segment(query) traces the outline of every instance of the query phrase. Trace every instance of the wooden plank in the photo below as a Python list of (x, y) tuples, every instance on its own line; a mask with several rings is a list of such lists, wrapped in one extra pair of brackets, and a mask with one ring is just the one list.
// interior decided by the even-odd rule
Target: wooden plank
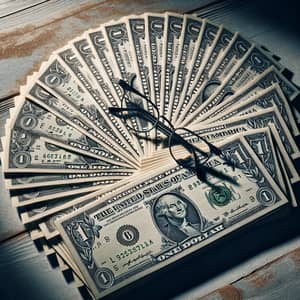
[[(231, 286), (231, 283), (238, 282), (251, 275), (248, 274), (254, 274), (261, 271), (262, 266), (270, 265), (276, 263), (279, 259), (285, 255), (290, 252), (294, 253), (296, 251), (300, 249), (300, 238), (296, 238), (275, 247), (267, 250), (259, 254), (254, 257), (250, 258), (238, 265), (233, 267), (226, 271), (206, 281), (202, 284), (177, 296), (177, 297), (172, 300), (198, 299), (211, 300), (216, 299), (220, 300), (217, 296), (221, 289), (221, 295), (224, 287)], [(284, 277), (282, 284), (285, 284)], [(257, 297), (259, 292), (257, 291)]]
[(4, 6), (4, 12), (1, 10), (1, 15), (3, 15), (0, 19), (0, 33), (9, 33), (15, 31), (16, 29), (23, 28), (29, 26), (42, 26), (57, 19), (60, 19), (62, 15), (66, 16), (71, 15), (81, 10), (86, 9), (93, 6), (98, 4), (103, 1), (95, 0), (78, 0), (74, 1), (70, 0), (66, 0), (36, 1), (32, 0), (28, 3), (23, 1), (19, 1), (15, 4), (6, 5), (6, 9)]
[(112, 19), (131, 14), (137, 14), (149, 11), (163, 11), (170, 10), (178, 12), (184, 12), (206, 4), (212, 2), (212, 0), (188, 0), (184, 1), (170, 0), (166, 1), (154, 0), (155, 1), (123, 0), (106, 1), (87, 1), (83, 4), (79, 1), (55, 1), (47, 2), (42, 4), (43, 8), (39, 6), (20, 12), (22, 17), (9, 16), (8, 20), (0, 19), (0, 55), (0, 99), (18, 93), (19, 86), (25, 83), (26, 77), (38, 69), (42, 61), (47, 60), (51, 53), (55, 50), (63, 46), (70, 40), (81, 34), (85, 30), (96, 27), (103, 23)]
[(11, 0), (7, 1), (1, 1), (0, 4), (0, 18), (3, 18), (11, 15), (25, 10), (31, 8), (44, 2), (48, 2), (50, 0), (36, 0), (18, 1), (14, 1)]
[(249, 299), (275, 300), (288, 299), (294, 300), (299, 299), (300, 289), (299, 280), (300, 282), (300, 248), (298, 248), (293, 251), (268, 264), (234, 283), (223, 287), (203, 297), (197, 298), (200, 300), (224, 300), (241, 299), (245, 300)]

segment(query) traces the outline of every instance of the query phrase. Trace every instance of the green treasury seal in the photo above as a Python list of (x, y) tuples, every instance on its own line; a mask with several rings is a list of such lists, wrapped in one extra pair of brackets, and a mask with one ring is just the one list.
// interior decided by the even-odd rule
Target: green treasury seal
[(215, 205), (218, 206), (223, 206), (227, 205), (230, 201), (232, 197), (232, 193), (230, 189), (225, 186), (215, 186), (209, 191), (208, 196), (208, 200), (210, 204), (214, 207)]

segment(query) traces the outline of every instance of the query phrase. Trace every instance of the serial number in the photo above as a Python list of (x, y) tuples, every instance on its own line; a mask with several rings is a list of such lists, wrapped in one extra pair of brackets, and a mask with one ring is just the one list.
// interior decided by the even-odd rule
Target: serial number
[(71, 159), (71, 155), (69, 154), (64, 154), (50, 153), (46, 153), (48, 154), (44, 154), (43, 157), (45, 159), (62, 159), (66, 160), (67, 159)]
[(121, 252), (114, 257), (119, 261), (128, 257), (129, 256), (139, 252), (149, 247), (155, 243), (151, 240), (147, 240), (149, 241), (143, 241), (145, 242), (136, 245)]

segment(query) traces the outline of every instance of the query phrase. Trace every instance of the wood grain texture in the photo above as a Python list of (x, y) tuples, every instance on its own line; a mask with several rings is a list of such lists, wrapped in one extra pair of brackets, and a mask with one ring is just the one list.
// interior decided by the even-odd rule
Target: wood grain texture
[(101, 24), (112, 19), (131, 14), (137, 14), (149, 11), (159, 12), (169, 10), (179, 12), (184, 12), (201, 6), (214, 1), (210, 0), (188, 0), (184, 1), (176, 0), (168, 0), (164, 1), (156, 0), (151, 1), (129, 0), (109, 0), (94, 1), (90, 0), (88, 1), (54, 1), (46, 2), (7, 17), (0, 19), (0, 99), (18, 93), (19, 86), (25, 83), (27, 76), (38, 69), (41, 63), (47, 59), (53, 51), (63, 46), (70, 40), (81, 34), (87, 29), (97, 27)]
[(270, 263), (241, 279), (235, 283), (223, 287), (205, 296), (197, 299), (202, 300), (231, 300), (235, 299), (246, 300), (254, 299), (275, 300), (279, 300), (283, 299), (290, 300), (296, 300), (300, 298), (300, 287), (299, 283), (300, 279), (300, 248), (298, 248)]
[[(300, 238), (296, 237), (262, 252), (253, 257), (251, 257), (215, 276), (207, 280), (194, 288), (189, 290), (182, 294), (177, 295), (173, 300), (182, 300), (189, 299), (194, 300), (198, 299), (205, 300), (212, 300), (214, 299), (227, 300), (229, 296), (237, 295), (241, 296), (236, 285), (252, 274), (256, 274), (263, 271), (264, 266), (270, 266), (278, 262), (281, 258), (286, 256), (289, 253), (298, 253), (300, 246)], [(281, 278), (282, 282), (277, 282), (277, 289), (284, 289), (286, 283), (284, 274)], [(256, 293), (254, 299), (260, 296), (260, 287), (256, 289)], [(265, 299), (266, 295), (262, 297), (257, 299)], [(240, 251), (240, 249), (235, 247), (233, 251), (237, 249)], [(225, 249), (219, 249), (222, 253)], [(212, 269), (214, 266), (214, 262), (212, 262)], [(268, 273), (266, 273), (266, 278), (268, 278)], [(287, 273), (290, 272), (286, 268)], [(270, 281), (274, 279), (271, 277)]]
[(15, 14), (19, 12), (24, 11), (38, 5), (40, 5), (45, 2), (49, 2), (49, 0), (34, 0), (20, 1), (4, 0), (0, 2), (0, 18), (8, 17), (9, 16)]

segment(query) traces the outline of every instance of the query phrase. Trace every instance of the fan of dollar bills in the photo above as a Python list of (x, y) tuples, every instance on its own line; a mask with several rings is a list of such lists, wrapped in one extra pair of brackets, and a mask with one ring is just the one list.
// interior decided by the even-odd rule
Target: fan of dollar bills
[(298, 205), (292, 187), (300, 180), (295, 164), (299, 151), (296, 140), (299, 135), (295, 100), (299, 94), (297, 87), (284, 76), (284, 68), (269, 51), (239, 34), (195, 16), (170, 13), (160, 14), (149, 13), (120, 19), (86, 32), (55, 52), (21, 88), (7, 124), (2, 156), (7, 188), (11, 191), (13, 205), (19, 209), (22, 222), (28, 226), (33, 238), (41, 238), (45, 248), (56, 253), (59, 262), (71, 268), (78, 283), (85, 285), (95, 298), (102, 297), (152, 272), (169, 264), (283, 205)]

